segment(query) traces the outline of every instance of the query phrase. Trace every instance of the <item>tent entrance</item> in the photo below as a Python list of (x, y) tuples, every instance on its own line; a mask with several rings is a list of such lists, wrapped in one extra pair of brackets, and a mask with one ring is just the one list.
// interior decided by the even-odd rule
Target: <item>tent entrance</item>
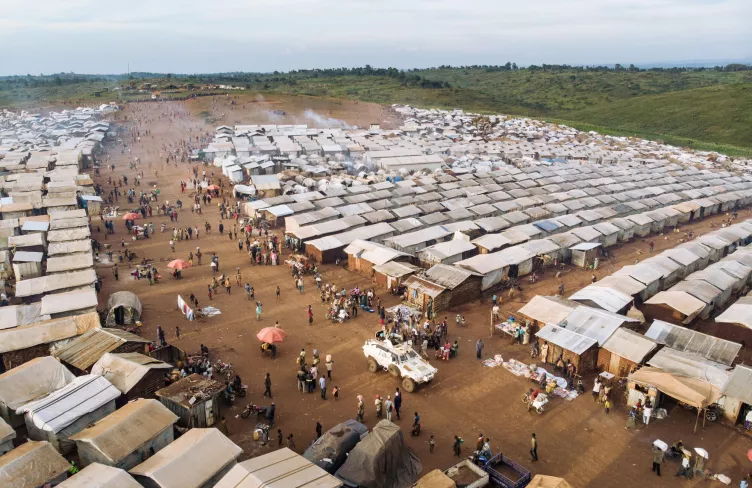
[(125, 325), (125, 309), (123, 306), (119, 306), (114, 309), (114, 313), (115, 323), (117, 325)]

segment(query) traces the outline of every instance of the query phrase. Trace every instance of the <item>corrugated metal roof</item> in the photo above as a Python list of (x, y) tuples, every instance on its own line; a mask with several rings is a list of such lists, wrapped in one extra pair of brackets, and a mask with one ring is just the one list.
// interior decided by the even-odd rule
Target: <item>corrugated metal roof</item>
[(699, 379), (711, 384), (719, 389), (723, 388), (727, 382), (729, 377), (728, 366), (702, 357), (702, 356), (684, 351), (680, 351), (670, 347), (664, 347), (655, 354), (648, 362), (649, 366), (656, 367), (668, 372), (682, 376)]
[(683, 327), (658, 320), (655, 320), (646, 333), (645, 336), (679, 351), (693, 353), (722, 364), (731, 365), (741, 349), (742, 345)]
[(558, 324), (564, 320), (580, 305), (575, 302), (572, 302), (562, 298), (541, 296), (537, 295), (517, 311), (519, 313), (544, 324), (549, 323)]
[(149, 343), (150, 341), (128, 332), (112, 328), (90, 330), (71, 342), (66, 347), (59, 350), (53, 355), (58, 359), (81, 370), (86, 370), (99, 360), (106, 352), (111, 352), (127, 342), (132, 342)]
[(583, 353), (593, 346), (597, 344), (597, 341), (588, 337), (576, 333), (552, 324), (548, 324), (537, 332), (536, 336), (555, 345), (559, 346), (578, 355)]
[(585, 306), (579, 306), (563, 321), (559, 325), (566, 329), (596, 340), (601, 346), (624, 322), (639, 322), (635, 319)]
[(440, 293), (446, 290), (445, 288), (414, 275), (414, 276), (409, 277), (405, 283), (408, 288), (408, 293), (412, 293), (415, 292), (423, 294), (433, 298), (437, 297)]
[(474, 273), (458, 267), (442, 264), (436, 264), (425, 272), (425, 278), (430, 281), (450, 290), (455, 288), (461, 284), (470, 277), (474, 275)]
[(744, 365), (736, 365), (722, 391), (723, 394), (740, 400), (748, 405), (752, 404), (752, 367)]

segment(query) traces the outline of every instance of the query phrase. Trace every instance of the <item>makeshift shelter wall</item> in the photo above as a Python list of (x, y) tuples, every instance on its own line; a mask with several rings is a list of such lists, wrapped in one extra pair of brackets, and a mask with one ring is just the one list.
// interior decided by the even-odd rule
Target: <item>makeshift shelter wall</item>
[[(146, 442), (137, 447), (124, 457), (118, 460), (111, 460), (100, 450), (93, 443), (77, 441), (76, 444), (81, 467), (85, 467), (93, 463), (97, 463), (122, 469), (127, 471), (141, 463), (147, 457), (169, 445), (174, 439), (173, 426), (170, 425), (157, 433)], [(136, 424), (133, 428), (139, 428)]]
[(589, 348), (581, 354), (577, 354), (552, 343), (548, 342), (548, 354), (546, 358), (542, 358), (548, 363), (555, 364), (560, 355), (564, 362), (571, 361), (577, 369), (578, 374), (587, 373), (597, 370), (598, 361), (598, 354), (599, 348), (595, 345)]
[(627, 376), (635, 370), (640, 365), (632, 361), (609, 351), (601, 347), (598, 352), (597, 363), (597, 370), (608, 372), (618, 377), (622, 378)]
[(69, 439), (73, 435), (85, 429), (90, 425), (102, 419), (116, 410), (115, 400), (113, 399), (91, 412), (85, 414), (63, 429), (56, 433), (51, 431), (47, 431), (38, 427), (32, 422), (28, 413), (25, 417), (27, 431), (30, 439), (41, 441), (48, 441), (57, 450), (64, 455), (71, 453), (75, 448), (75, 442)]

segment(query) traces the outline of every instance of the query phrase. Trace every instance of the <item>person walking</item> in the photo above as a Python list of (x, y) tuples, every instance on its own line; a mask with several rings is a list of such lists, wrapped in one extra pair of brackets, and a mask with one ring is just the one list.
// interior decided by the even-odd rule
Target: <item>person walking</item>
[(649, 401), (650, 400), (647, 401), (643, 410), (643, 421), (646, 426), (649, 424), (650, 419), (652, 412), (652, 407)]
[(267, 372), (265, 376), (264, 384), (265, 386), (265, 390), (263, 395), (264, 397), (269, 396), (267, 397), (272, 398), (271, 386), (272, 384), (269, 371)]
[(392, 410), (394, 407), (394, 403), (391, 396), (387, 394), (386, 399), (384, 403), (384, 407), (386, 410), (386, 419), (390, 421), (391, 423), (392, 417)]
[(652, 467), (652, 471), (655, 472), (657, 476), (661, 476), (660, 469), (661, 465), (664, 461), (664, 451), (654, 445), (652, 446), (653, 460)]
[(319, 378), (319, 382), (321, 397), (324, 400), (326, 400), (326, 379), (323, 375)]
[(320, 438), (322, 435), (322, 426), (318, 420), (316, 423), (315, 431), (316, 429), (316, 439)]
[(364, 410), (365, 412), (364, 406), (363, 399), (362, 395), (358, 395), (357, 399), (358, 401), (356, 420), (361, 423), (363, 423), (364, 417)]
[(273, 427), (276, 407), (274, 402), (273, 401), (270, 407), (267, 411), (267, 412), (266, 416), (270, 427)]
[(280, 299), (281, 294), (281, 290), (279, 285), (277, 285), (276, 288), (276, 300), (279, 301)]
[(309, 305), (307, 311), (308, 320), (308, 324), (309, 326), (312, 325), (313, 319), (313, 314), (312, 307), (313, 306)]
[(327, 377), (330, 381), (331, 379), (331, 374), (332, 370), (333, 362), (331, 355), (327, 355), (325, 364), (327, 371)]
[(283, 435), (281, 429), (277, 428), (277, 433), (278, 447), (282, 447), (283, 439)]
[(601, 383), (599, 379), (600, 378), (596, 378), (594, 382), (594, 387), (593, 385), (592, 393), (593, 401), (595, 402), (599, 400), (600, 393), (601, 389)]
[(625, 429), (628, 430), (634, 427), (635, 427), (637, 415), (637, 409), (636, 407), (632, 407), (632, 408), (628, 414), (628, 417)]
[(400, 411), (402, 403), (402, 397), (399, 388), (396, 388), (395, 396), (394, 401), (394, 407), (397, 419), (397, 421), (401, 419), (400, 415)]
[(220, 425), (219, 429), (225, 436), (229, 436), (229, 430), (224, 416), (222, 416)]
[(262, 311), (262, 307), (261, 302), (256, 302), (256, 310), (257, 320), (261, 320)]
[(461, 445), (463, 441), (462, 440), (459, 436), (455, 435), (454, 437), (453, 450), (454, 454), (456, 457), (460, 457), (461, 453)]
[(480, 338), (476, 343), (476, 353), (477, 359), (482, 359), (482, 354), (484, 346), (484, 342)]
[(295, 450), (295, 446), (293, 436), (293, 434), (289, 434), (287, 438), (287, 442), (288, 446), (289, 449), (294, 451)]
[(538, 443), (535, 432), (534, 434), (533, 432), (531, 439), (531, 447), (530, 452), (532, 460), (533, 461), (538, 461), (538, 452), (537, 454)]

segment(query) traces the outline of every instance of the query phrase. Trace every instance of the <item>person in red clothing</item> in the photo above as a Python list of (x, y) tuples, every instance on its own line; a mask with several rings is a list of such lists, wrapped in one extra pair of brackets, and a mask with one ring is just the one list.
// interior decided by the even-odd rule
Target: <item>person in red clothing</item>
[(309, 325), (312, 325), (313, 319), (313, 314), (311, 305), (309, 305), (308, 308), (307, 312), (308, 316), (308, 321)]

